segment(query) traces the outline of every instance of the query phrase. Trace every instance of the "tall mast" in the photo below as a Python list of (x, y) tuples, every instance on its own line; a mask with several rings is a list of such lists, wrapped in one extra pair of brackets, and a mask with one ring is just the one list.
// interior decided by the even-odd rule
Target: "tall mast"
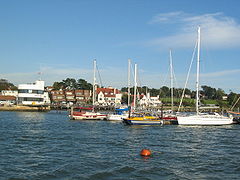
[(170, 77), (171, 91), (171, 109), (173, 113), (173, 70), (172, 57), (172, 53), (170, 48)]
[(136, 107), (136, 100), (137, 86), (137, 64), (135, 64), (135, 68), (134, 79), (134, 107), (133, 107), (135, 111)]
[(198, 28), (198, 42), (197, 57), (197, 71), (196, 80), (197, 78), (196, 83), (196, 111), (198, 116), (199, 112), (199, 81), (200, 65), (200, 25)]
[(131, 74), (130, 75), (131, 71), (131, 59), (128, 59), (128, 106), (130, 106), (130, 90), (131, 82), (130, 78)]
[(96, 97), (95, 93), (96, 79), (96, 59), (94, 59), (93, 64), (93, 101), (92, 99), (93, 103), (93, 107), (95, 105), (95, 101)]

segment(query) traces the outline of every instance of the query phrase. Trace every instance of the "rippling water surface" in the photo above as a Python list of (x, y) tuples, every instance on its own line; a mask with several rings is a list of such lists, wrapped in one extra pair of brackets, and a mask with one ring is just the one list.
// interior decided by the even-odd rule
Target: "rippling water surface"
[[(98, 179), (166, 179), (240, 179), (240, 125), (203, 127), (187, 127), (171, 125), (150, 127), (152, 126), (138, 127), (126, 126), (121, 123), (117, 123), (105, 121), (70, 121), (67, 116), (66, 112), (57, 113), (57, 112), (40, 113), (36, 112), (0, 112), (0, 179)], [(139, 155), (142, 148), (149, 148), (152, 152), (151, 158), (144, 158)]]

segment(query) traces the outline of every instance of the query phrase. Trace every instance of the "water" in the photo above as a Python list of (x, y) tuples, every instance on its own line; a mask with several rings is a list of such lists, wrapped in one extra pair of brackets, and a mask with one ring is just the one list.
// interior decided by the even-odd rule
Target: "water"
[[(0, 112), (0, 179), (35, 179), (58, 179), (62, 180), (77, 179), (105, 179), (109, 180), (116, 179), (196, 179), (240, 179), (240, 140), (239, 135), (240, 129), (240, 125), (201, 127), (187, 127), (171, 125), (152, 127), (138, 127), (126, 126), (121, 123), (117, 123), (104, 121), (70, 121), (67, 116), (66, 112), (61, 113), (53, 112), (44, 113), (32, 112)], [(149, 148), (152, 152), (151, 158), (144, 158), (139, 155), (142, 148)]]

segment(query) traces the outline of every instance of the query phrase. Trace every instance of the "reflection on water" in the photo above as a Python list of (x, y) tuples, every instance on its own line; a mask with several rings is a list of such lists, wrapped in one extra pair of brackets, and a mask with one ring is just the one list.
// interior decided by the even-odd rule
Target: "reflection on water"
[(20, 119), (18, 120), (28, 121), (26, 120), (31, 120), (37, 122), (35, 121), (40, 121), (45, 119), (45, 116), (46, 112), (15, 112), (16, 116)]
[[(113, 123), (106, 121), (70, 121), (67, 116), (67, 113), (58, 113), (50, 112), (46, 113), (30, 112), (0, 112), (0, 147), (2, 157), (0, 163), (0, 173), (2, 179), (102, 179), (160, 179), (202, 179), (239, 179), (239, 173), (240, 149), (238, 148), (239, 144), (239, 125), (225, 126), (202, 126), (196, 127), (171, 125), (165, 126), (126, 126), (121, 123)], [(152, 150), (152, 156), (144, 158), (138, 153), (145, 148)]]

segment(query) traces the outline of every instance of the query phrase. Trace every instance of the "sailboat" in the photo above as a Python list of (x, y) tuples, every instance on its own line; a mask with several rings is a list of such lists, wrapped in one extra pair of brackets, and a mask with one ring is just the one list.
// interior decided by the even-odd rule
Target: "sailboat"
[(105, 120), (107, 118), (107, 114), (103, 114), (98, 112), (95, 112), (94, 110), (96, 95), (96, 91), (95, 93), (96, 87), (96, 60), (94, 60), (93, 65), (94, 66), (93, 69), (93, 86), (92, 107), (80, 107), (72, 108), (70, 113), (69, 117), (74, 120)]
[(128, 107), (121, 107), (117, 109), (114, 110), (116, 111), (112, 114), (109, 114), (107, 118), (107, 120), (114, 121), (122, 122), (125, 117), (126, 119), (129, 115), (130, 107), (129, 109), (130, 103), (130, 75), (131, 65), (131, 61), (132, 60), (128, 59)]
[(159, 117), (159, 116), (148, 113), (142, 112), (138, 113), (136, 112), (137, 98), (136, 100), (137, 94), (137, 64), (135, 64), (134, 73), (134, 95), (132, 111), (131, 116), (130, 114), (128, 118), (124, 118), (123, 121), (125, 124), (130, 125), (162, 125), (163, 120)]
[(200, 65), (200, 27), (198, 27), (198, 35), (197, 44), (198, 48), (197, 51), (197, 65), (196, 92), (196, 115), (192, 115), (184, 116), (179, 115), (177, 118), (178, 120), (178, 124), (181, 125), (225, 125), (232, 124), (233, 122), (233, 117), (228, 117), (221, 115), (217, 113), (210, 114), (206, 113), (200, 113), (199, 110), (199, 87), (199, 83)]

